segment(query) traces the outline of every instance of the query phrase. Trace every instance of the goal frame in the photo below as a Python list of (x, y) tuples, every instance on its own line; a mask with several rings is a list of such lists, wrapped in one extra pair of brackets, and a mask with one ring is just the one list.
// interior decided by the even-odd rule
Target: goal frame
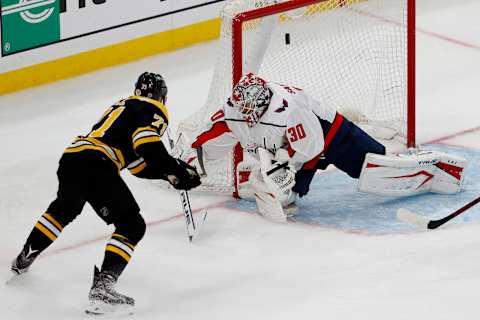
[[(251, 10), (240, 13), (234, 16), (232, 20), (232, 88), (239, 81), (243, 74), (242, 65), (243, 67), (243, 45), (242, 28), (244, 23), (252, 20), (320, 3), (328, 1), (329, 0), (291, 0), (291, 1), (275, 4), (261, 8)], [(416, 105), (416, 38), (416, 0), (407, 0), (407, 6), (407, 83), (406, 87), (407, 91), (407, 148), (413, 148), (416, 146), (416, 119), (415, 115)], [(234, 191), (233, 196), (239, 198), (238, 191), (236, 166), (243, 160), (243, 151), (239, 143), (234, 148), (233, 156), (234, 174)], [(398, 22), (392, 21), (387, 22), (398, 24)], [(339, 0), (340, 4), (345, 0)]]

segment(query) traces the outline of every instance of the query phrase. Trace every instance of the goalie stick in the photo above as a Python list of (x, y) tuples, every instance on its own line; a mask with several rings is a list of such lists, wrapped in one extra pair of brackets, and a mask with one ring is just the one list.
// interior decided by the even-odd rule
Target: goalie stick
[(429, 229), (435, 229), (461, 214), (467, 210), (474, 206), (480, 202), (480, 197), (478, 197), (452, 213), (440, 219), (436, 220), (430, 220), (411, 211), (405, 208), (401, 208), (397, 210), (397, 217), (401, 220), (408, 223), (416, 225), (422, 228)]
[[(185, 190), (179, 190), (179, 194), (181, 202), (183, 212), (185, 217), (187, 234), (190, 243), (192, 241), (194, 236), (198, 235), (198, 233), (193, 216), (190, 203), (188, 192)], [(175, 145), (174, 141), (171, 137), (170, 131), (168, 128), (166, 132), (169, 143), (170, 149), (173, 150)], [(205, 209), (203, 214), (202, 225), (205, 220), (208, 213)]]

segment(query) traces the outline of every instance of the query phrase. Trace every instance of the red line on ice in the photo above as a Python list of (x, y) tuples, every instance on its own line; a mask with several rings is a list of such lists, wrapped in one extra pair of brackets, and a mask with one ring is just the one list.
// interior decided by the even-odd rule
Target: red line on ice
[(469, 43), (450, 37), (431, 31), (425, 30), (426, 29), (417, 28), (416, 30), (421, 33), (447, 41), (458, 45), (473, 49), (480, 50), (480, 45), (473, 44)]
[[(84, 246), (101, 241), (107, 240), (112, 234), (107, 234), (102, 236), (88, 240), (79, 242), (75, 244), (68, 246), (63, 247), (55, 250), (48, 250), (44, 253), (39, 256), (39, 258), (50, 256), (77, 249)], [(158, 220), (156, 220), (146, 223), (147, 226), (153, 226), (165, 223), (179, 218), (183, 218), (183, 212), (170, 217)], [(227, 201), (222, 201), (200, 208), (191, 211), (194, 214), (209, 209), (220, 208), (224, 207), (224, 206)]]
[[(80, 242), (76, 244), (64, 247), (59, 249), (48, 251), (41, 255), (39, 258), (63, 253), (64, 252), (71, 251), (90, 244), (108, 239), (112, 235), (110, 234), (84, 241)], [(475, 132), (480, 131), (480, 127), (477, 127), (468, 129), (452, 134), (432, 140), (426, 142), (423, 144), (429, 144), (442, 143), (447, 140), (451, 139)], [(247, 213), (252, 213), (241, 209), (225, 207), (225, 205), (228, 201), (226, 201), (222, 201), (200, 208), (193, 210), (194, 214), (207, 209), (223, 208), (238, 212)], [(153, 221), (147, 223), (147, 226), (153, 226), (161, 224), (183, 217), (183, 212), (171, 217)], [(305, 225), (314, 226), (306, 223), (296, 222), (291, 221), (289, 222)], [(333, 171), (336, 169), (330, 168), (325, 171)], [(314, 225), (317, 227), (323, 227), (318, 225)], [(353, 233), (358, 233), (356, 232), (350, 232)]]
[(462, 136), (466, 135), (471, 133), (480, 132), (480, 126), (478, 127), (472, 128), (463, 130), (459, 132), (448, 135), (438, 138), (434, 139), (424, 143), (425, 144), (430, 144), (441, 143), (447, 140), (448, 140)]

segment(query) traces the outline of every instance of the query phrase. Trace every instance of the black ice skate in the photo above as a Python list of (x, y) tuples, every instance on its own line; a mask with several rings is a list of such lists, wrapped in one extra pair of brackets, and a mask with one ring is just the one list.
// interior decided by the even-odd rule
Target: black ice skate
[(28, 272), (29, 268), (39, 254), (39, 250), (32, 250), (30, 245), (27, 249), (25, 246), (21, 253), (12, 261), (11, 270), (13, 274), (12, 278), (7, 281), (7, 284), (11, 284), (17, 280), (22, 275)]
[(88, 297), (90, 302), (89, 306), (86, 310), (86, 314), (92, 314), (97, 315), (117, 313), (131, 313), (134, 303), (134, 299), (119, 293), (114, 288), (117, 280), (114, 275), (104, 272), (100, 272), (98, 268), (95, 265), (93, 284)]

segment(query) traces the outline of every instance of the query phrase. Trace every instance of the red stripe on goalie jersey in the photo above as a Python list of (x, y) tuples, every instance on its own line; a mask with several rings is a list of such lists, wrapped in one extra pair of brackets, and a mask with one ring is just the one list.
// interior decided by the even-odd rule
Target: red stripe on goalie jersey
[(294, 155), (296, 151), (292, 148), (288, 140), (287, 141), (287, 150), (289, 157), (293, 157), (293, 155)]
[(333, 122), (324, 140), (324, 148), (322, 152), (312, 159), (304, 164), (302, 168), (303, 169), (310, 170), (315, 168), (318, 162), (323, 156), (341, 126), (343, 122), (344, 118), (341, 114), (337, 113)]
[(202, 146), (202, 145), (210, 140), (214, 139), (225, 133), (231, 132), (231, 131), (226, 124), (225, 121), (220, 121), (215, 123), (214, 123), (212, 127), (207, 131), (200, 134), (192, 144), (192, 148), (197, 148)]

